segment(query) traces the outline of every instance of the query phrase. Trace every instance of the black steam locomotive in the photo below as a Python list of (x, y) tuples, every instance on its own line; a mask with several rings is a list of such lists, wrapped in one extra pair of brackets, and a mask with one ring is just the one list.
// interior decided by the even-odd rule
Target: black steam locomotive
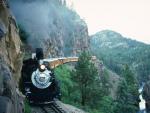
[(55, 98), (61, 99), (60, 98), (60, 88), (58, 84), (58, 82), (55, 78), (55, 76), (53, 72), (49, 67), (47, 62), (42, 62), (44, 56), (43, 54), (43, 50), (41, 48), (37, 48), (36, 51), (36, 56), (27, 60), (25, 60), (23, 61), (22, 74), (22, 78), (21, 82), (22, 88), (21, 88), (24, 95), (26, 96), (30, 103), (43, 104), (52, 102), (54, 99)]

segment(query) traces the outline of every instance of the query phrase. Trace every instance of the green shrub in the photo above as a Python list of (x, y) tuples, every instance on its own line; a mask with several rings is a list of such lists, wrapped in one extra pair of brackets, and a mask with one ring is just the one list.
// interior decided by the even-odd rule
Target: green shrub
[(31, 108), (27, 100), (25, 98), (25, 103), (24, 101), (25, 107), (25, 113), (32, 113), (31, 110)]
[(73, 88), (74, 84), (75, 85), (73, 81), (71, 79), (71, 70), (65, 65), (61, 66), (59, 66), (59, 67), (55, 69), (56, 78), (59, 80), (61, 85), (59, 86), (61, 86), (62, 100), (67, 103), (71, 103), (71, 98), (74, 98), (74, 95), (72, 94), (73, 90), (72, 92)]

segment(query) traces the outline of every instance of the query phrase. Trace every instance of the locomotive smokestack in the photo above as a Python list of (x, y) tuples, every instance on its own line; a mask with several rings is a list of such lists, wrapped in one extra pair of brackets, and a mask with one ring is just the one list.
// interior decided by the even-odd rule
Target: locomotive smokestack
[(44, 55), (43, 50), (42, 48), (36, 48), (36, 56), (37, 60), (41, 60), (44, 59)]

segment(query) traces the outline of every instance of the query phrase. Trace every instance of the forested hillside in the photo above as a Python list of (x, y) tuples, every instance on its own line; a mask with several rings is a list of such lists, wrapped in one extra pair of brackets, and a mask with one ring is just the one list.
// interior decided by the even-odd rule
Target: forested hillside
[(137, 82), (134, 75), (128, 66), (125, 66), (123, 70), (122, 77), (118, 77), (116, 74), (111, 72), (107, 69), (103, 67), (101, 72), (100, 73), (98, 72), (102, 69), (97, 67), (97, 61), (91, 61), (90, 55), (88, 52), (84, 52), (80, 54), (79, 60), (74, 68), (70, 68), (69, 66), (62, 66), (55, 69), (56, 77), (60, 80), (61, 86), (62, 96), (63, 94), (62, 100), (66, 103), (68, 103), (79, 107), (89, 112), (90, 113), (136, 113), (138, 110), (138, 87)]
[(137, 77), (139, 81), (145, 81), (148, 77), (150, 74), (150, 45), (149, 45), (124, 37), (120, 34), (116, 32), (108, 30), (104, 30), (104, 31), (99, 32), (92, 36), (91, 36), (90, 40), (91, 42), (90, 44), (91, 50), (96, 56), (104, 61), (104, 63), (107, 67), (120, 75), (124, 66), (124, 65), (128, 64), (131, 68)]

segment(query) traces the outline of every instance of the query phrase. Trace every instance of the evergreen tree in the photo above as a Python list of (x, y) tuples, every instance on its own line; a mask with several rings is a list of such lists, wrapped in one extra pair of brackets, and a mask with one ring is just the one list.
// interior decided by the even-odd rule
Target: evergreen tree
[[(81, 98), (81, 105), (85, 106), (86, 105), (91, 103), (96, 102), (96, 99), (99, 97), (95, 98), (95, 96), (96, 96), (100, 93), (98, 86), (98, 80), (97, 82), (96, 77), (98, 77), (98, 73), (97, 70), (92, 62), (90, 61), (91, 57), (89, 53), (85, 51), (80, 55), (80, 56), (76, 66), (75, 69), (76, 67), (76, 73), (74, 77), (73, 78), (77, 84), (77, 88), (80, 90)], [(93, 100), (94, 98), (95, 100)]]
[(109, 95), (110, 91), (110, 87), (109, 78), (109, 74), (107, 70), (105, 68), (103, 74), (101, 77), (101, 81), (103, 90), (105, 94), (103, 95), (106, 95), (104, 96)]
[(98, 110), (102, 112), (100, 113), (115, 113), (114, 110), (114, 104), (113, 99), (109, 96), (103, 96), (103, 97), (100, 102), (100, 110)]
[(118, 87), (117, 100), (117, 102), (115, 108), (115, 113), (136, 113), (138, 109), (138, 89), (137, 85), (136, 80), (133, 73), (131, 71), (127, 65), (126, 65), (123, 71), (123, 78), (120, 83)]

